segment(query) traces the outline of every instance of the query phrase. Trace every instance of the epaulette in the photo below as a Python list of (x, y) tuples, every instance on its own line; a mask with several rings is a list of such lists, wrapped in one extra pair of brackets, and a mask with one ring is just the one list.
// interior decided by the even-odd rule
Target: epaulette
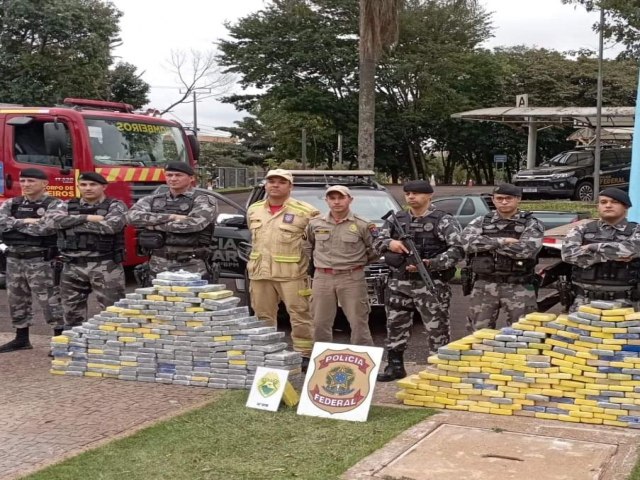
[(359, 220), (367, 224), (369, 224), (373, 223), (373, 222), (364, 217), (363, 217), (356, 213), (353, 213), (354, 218)]
[(266, 202), (266, 200), (261, 200), (254, 203), (249, 206), (249, 209), (253, 209), (255, 208), (264, 206)]

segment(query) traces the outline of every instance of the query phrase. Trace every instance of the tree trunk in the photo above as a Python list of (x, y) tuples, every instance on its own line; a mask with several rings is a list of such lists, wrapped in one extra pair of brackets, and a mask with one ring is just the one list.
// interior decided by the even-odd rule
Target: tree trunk
[[(375, 76), (376, 64), (375, 59), (371, 56), (365, 57), (364, 49), (361, 41), (360, 48), (359, 73), (359, 112), (358, 135), (358, 164), (360, 169), (370, 170), (374, 170), (375, 146)], [(360, 28), (360, 38), (363, 38), (363, 22), (361, 17)]]
[(413, 150), (411, 146), (410, 142), (407, 142), (408, 155), (413, 175), (413, 179), (419, 179), (417, 166)]

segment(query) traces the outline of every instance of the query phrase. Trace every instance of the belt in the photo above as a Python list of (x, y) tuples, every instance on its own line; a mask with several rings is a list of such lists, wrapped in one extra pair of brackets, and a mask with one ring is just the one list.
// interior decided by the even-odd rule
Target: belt
[(153, 250), (151, 255), (157, 257), (172, 261), (184, 262), (189, 261), (193, 259), (200, 259), (204, 260), (208, 254), (207, 250), (194, 251), (174, 252), (168, 252), (165, 250)]
[(20, 259), (31, 259), (40, 257), (44, 260), (46, 258), (48, 251), (36, 251), (34, 252), (7, 252), (6, 255), (8, 257)]
[(357, 266), (350, 269), (343, 269), (321, 268), (316, 268), (316, 270), (326, 274), (333, 274), (331, 275), (350, 273), (356, 271), (363, 270), (364, 266)]
[(62, 257), (63, 262), (75, 264), (80, 265), (86, 265), (91, 262), (97, 262), (107, 260), (115, 260), (114, 253), (109, 253), (104, 255), (94, 256), (77, 257), (69, 256), (63, 254)]
[(491, 275), (477, 274), (477, 280), (485, 281), (491, 283), (501, 283), (524, 284), (528, 284), (533, 282), (534, 276), (533, 274), (528, 274), (520, 276), (516, 275)]

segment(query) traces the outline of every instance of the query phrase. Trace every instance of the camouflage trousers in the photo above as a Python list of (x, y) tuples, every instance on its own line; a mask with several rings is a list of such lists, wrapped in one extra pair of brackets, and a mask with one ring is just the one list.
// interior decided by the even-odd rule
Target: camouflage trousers
[(63, 308), (65, 325), (70, 327), (80, 325), (87, 320), (87, 305), (89, 294), (93, 292), (99, 305), (102, 310), (125, 297), (125, 285), (124, 270), (121, 264), (116, 263), (112, 260), (103, 260), (101, 261), (89, 261), (85, 264), (77, 264), (65, 261), (61, 276), (60, 291)]
[(7, 293), (10, 313), (13, 328), (24, 328), (33, 325), (33, 296), (34, 294), (42, 310), (46, 323), (54, 326), (63, 325), (63, 319), (58, 290), (54, 285), (54, 272), (50, 261), (37, 258), (23, 259), (8, 257), (6, 266), (7, 286)]
[(166, 271), (174, 271), (183, 270), (194, 273), (199, 273), (203, 278), (207, 278), (208, 272), (204, 260), (197, 258), (191, 258), (184, 261), (170, 260), (156, 255), (152, 255), (149, 261), (149, 266), (152, 278), (156, 278), (157, 274)]
[(400, 280), (391, 276), (388, 283), (389, 297), (386, 307), (387, 319), (387, 346), (388, 350), (404, 351), (407, 347), (412, 328), (414, 312), (418, 311), (426, 330), (428, 342), (429, 355), (436, 353), (438, 348), (450, 343), (450, 328), (449, 311), (451, 296), (451, 287), (440, 280), (434, 279), (436, 289), (433, 293), (428, 290), (421, 279)]
[(532, 284), (499, 283), (483, 280), (476, 280), (470, 299), (469, 313), (467, 319), (467, 330), (472, 331), (488, 328), (495, 329), (501, 308), (506, 312), (508, 326), (517, 321), (521, 316), (536, 310), (537, 306), (535, 290)]
[[(621, 303), (624, 307), (633, 307), (636, 311), (640, 310), (640, 301), (632, 301), (630, 298), (630, 292), (621, 291), (613, 293), (609, 296), (612, 298), (606, 298), (605, 301), (613, 301)], [(588, 304), (592, 301), (588, 296), (584, 295), (584, 291), (581, 289), (576, 295), (574, 301), (569, 309), (570, 314), (577, 311), (578, 307), (584, 305)], [(603, 291), (599, 289), (598, 293), (602, 294)]]

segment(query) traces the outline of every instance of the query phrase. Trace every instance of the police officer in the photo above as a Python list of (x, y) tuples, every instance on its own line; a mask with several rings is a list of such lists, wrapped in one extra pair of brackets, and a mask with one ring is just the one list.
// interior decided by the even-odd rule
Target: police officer
[(353, 198), (349, 189), (345, 186), (338, 185), (329, 187), (324, 194), (330, 212), (311, 219), (308, 228), (308, 247), (312, 252), (315, 271), (312, 287), (312, 308), (314, 324), (314, 342), (333, 342), (332, 330), (339, 303), (351, 326), (351, 343), (355, 345), (365, 345), (372, 346), (373, 342), (368, 324), (368, 318), (370, 310), (364, 266), (378, 257), (373, 248), (373, 239), (378, 233), (376, 226), (366, 219), (354, 213), (350, 209)]
[(168, 163), (165, 169), (166, 182), (169, 187), (167, 192), (143, 197), (127, 212), (127, 222), (141, 229), (138, 235), (138, 245), (145, 251), (150, 252), (149, 266), (153, 277), (163, 271), (181, 269), (200, 274), (206, 278), (211, 268), (211, 246), (216, 215), (216, 199), (211, 195), (197, 191), (193, 187), (195, 171), (186, 162), (174, 161)]
[(54, 273), (51, 263), (55, 256), (56, 234), (52, 219), (52, 213), (61, 207), (62, 202), (47, 195), (46, 188), (48, 181), (46, 173), (36, 168), (28, 168), (21, 171), (19, 183), (23, 195), (6, 200), (0, 208), (0, 227), (2, 231), (2, 240), (8, 248), (6, 252), (7, 260), (6, 274), (7, 293), (12, 326), (17, 329), (15, 339), (1, 346), (0, 353), (32, 348), (29, 338), (29, 328), (33, 321), (32, 298), (34, 294), (44, 314), (45, 321), (53, 327), (54, 335), (59, 335), (62, 331), (63, 320), (59, 297), (54, 284)]
[(594, 300), (621, 300), (627, 302), (632, 301), (638, 309), (638, 285), (640, 274), (640, 228), (637, 224), (626, 219), (627, 213), (632, 204), (626, 192), (616, 188), (606, 188), (600, 192), (597, 208), (599, 219), (577, 226), (569, 231), (563, 242), (562, 249), (562, 259), (572, 265), (571, 277), (576, 298), (570, 310), (575, 311), (579, 306)]
[(314, 207), (304, 202), (290, 198), (293, 187), (293, 175), (284, 169), (276, 169), (267, 172), (265, 188), (267, 199), (252, 204), (248, 209), (247, 216), (252, 238), (252, 251), (246, 268), (250, 281), (251, 305), (257, 317), (273, 326), (277, 326), (277, 314), (279, 302), (283, 301), (291, 319), (293, 348), (302, 354), (303, 359), (302, 368), (306, 370), (313, 345), (312, 334), (312, 321), (309, 309), (310, 284), (308, 275), (309, 259), (303, 248), (307, 229), (310, 219), (318, 215), (319, 211)]
[(492, 199), (496, 210), (471, 221), (461, 234), (462, 243), (476, 279), (471, 295), (468, 322), (468, 329), (472, 331), (488, 327), (495, 328), (501, 307), (506, 311), (508, 325), (518, 321), (519, 317), (536, 309), (536, 295), (534, 284), (537, 256), (542, 247), (544, 226), (529, 212), (519, 210), (519, 204), (522, 196), (520, 188), (510, 184), (503, 184), (494, 189)]
[(78, 178), (78, 186), (81, 197), (64, 203), (63, 208), (54, 215), (54, 222), (58, 231), (58, 247), (64, 263), (61, 277), (60, 288), (65, 324), (68, 328), (82, 324), (87, 318), (87, 302), (89, 294), (93, 290), (101, 310), (111, 305), (125, 296), (125, 278), (122, 263), (124, 259), (124, 235), (125, 217), (127, 209), (122, 201), (106, 197), (105, 192), (108, 182), (102, 175), (94, 172), (83, 172)]
[(391, 268), (388, 286), (390, 296), (387, 302), (387, 341), (388, 365), (378, 377), (378, 381), (387, 382), (406, 376), (403, 357), (410, 335), (414, 311), (418, 311), (427, 330), (429, 354), (435, 353), (439, 347), (450, 342), (449, 308), (451, 297), (451, 289), (447, 282), (455, 275), (455, 266), (463, 257), (463, 251), (460, 245), (460, 225), (451, 215), (431, 207), (433, 189), (429, 182), (421, 180), (408, 181), (403, 188), (409, 211), (399, 211), (397, 217), (405, 231), (411, 235), (435, 284), (435, 291), (431, 291), (426, 287), (415, 266), (408, 263), (406, 255), (408, 250), (391, 224), (387, 223), (374, 243), (378, 253), (384, 255), (385, 261)]

